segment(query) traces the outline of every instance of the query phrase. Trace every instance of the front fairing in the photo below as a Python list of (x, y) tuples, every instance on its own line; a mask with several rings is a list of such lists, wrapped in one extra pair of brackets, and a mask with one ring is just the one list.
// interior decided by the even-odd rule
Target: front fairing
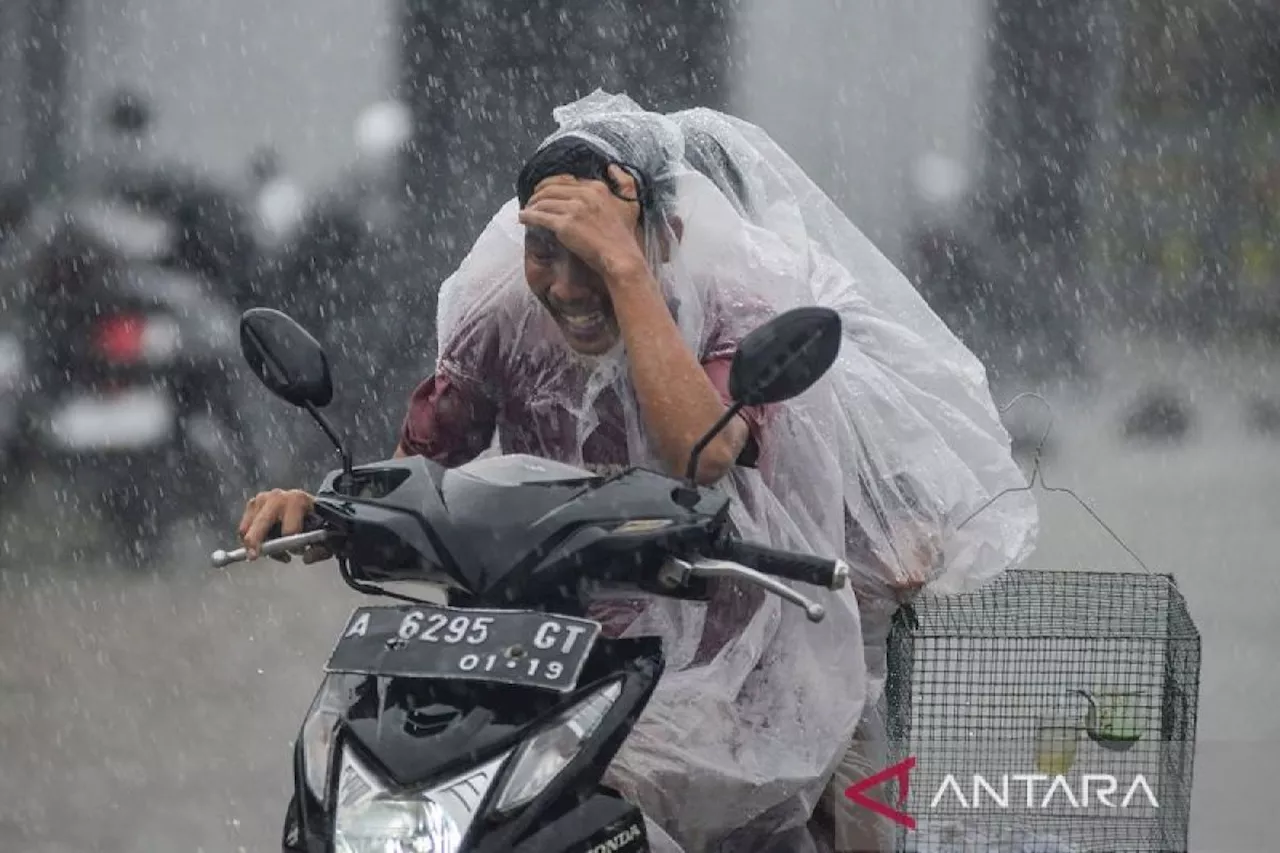
[[(476, 807), (464, 850), (507, 850), (563, 813), (566, 805), (593, 794), (604, 771), (656, 686), (664, 664), (660, 641), (655, 638), (598, 641), (576, 691), (570, 694), (475, 682), (377, 678), (339, 674), (328, 676), (310, 713), (314, 715), (322, 697), (346, 696), (332, 739), (323, 791), (315, 790), (319, 778), (307, 762), (320, 756), (308, 755), (306, 723), (295, 749), (296, 815), (301, 849), (332, 853), (337, 786), (343, 750), (351, 750), (393, 796), (427, 790), (479, 768), (496, 767), (499, 774)], [(556, 714), (618, 676), (622, 678), (623, 692), (583, 751), (540, 795), (516, 814), (499, 819), (490, 807), (500, 794), (507, 770), (520, 745), (538, 732)]]
[[(316, 498), (315, 514), (338, 535), (332, 546), (352, 581), (430, 581), (448, 586), (451, 606), (504, 608), (577, 615), (584, 609), (583, 580), (644, 586), (672, 554), (696, 553), (728, 523), (727, 498), (716, 490), (691, 488), (660, 473), (635, 468), (610, 478), (548, 460), (516, 455), (479, 460), (452, 470), (420, 457), (393, 459), (329, 475)], [(498, 798), (506, 781), (491, 774), (508, 772), (523, 743), (545, 729), (552, 718), (621, 676), (622, 691), (574, 759), (528, 804), (499, 820), (480, 803), (463, 849), (477, 853), (507, 853), (569, 814), (582, 827), (581, 797), (593, 797), (602, 775), (647, 702), (663, 666), (661, 639), (651, 637), (622, 640), (598, 639), (573, 695), (471, 682), (333, 675), (325, 684), (343, 696), (332, 718), (323, 774), (317, 774), (305, 724), (296, 754), (297, 813), (308, 850), (330, 852), (333, 837), (338, 778), (376, 776), (378, 790), (393, 798), (431, 798), (469, 773), (480, 773)], [(587, 832), (587, 839), (614, 826), (617, 815)]]

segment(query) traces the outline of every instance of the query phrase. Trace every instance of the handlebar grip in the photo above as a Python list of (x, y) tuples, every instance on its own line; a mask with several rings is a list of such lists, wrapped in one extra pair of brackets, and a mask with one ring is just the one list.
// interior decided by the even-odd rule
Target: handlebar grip
[[(309, 512), (304, 516), (302, 528), (301, 532), (309, 532), (324, 529), (324, 521), (320, 516), (313, 512)], [(283, 537), (282, 526), (280, 521), (276, 521), (268, 530), (263, 542), (271, 540), (279, 539)]]
[(739, 540), (730, 540), (721, 545), (719, 557), (736, 562), (765, 574), (835, 590), (844, 589), (849, 579), (849, 566), (842, 560), (832, 560), (815, 556), (780, 550)]
[[(332, 535), (330, 531), (322, 529), (308, 531), (285, 537), (275, 538), (264, 542), (260, 550), (261, 556), (271, 556), (301, 549), (326, 542)], [(232, 551), (218, 550), (211, 555), (211, 562), (214, 568), (222, 568), (233, 563), (248, 561), (249, 557), (245, 548), (239, 548)]]

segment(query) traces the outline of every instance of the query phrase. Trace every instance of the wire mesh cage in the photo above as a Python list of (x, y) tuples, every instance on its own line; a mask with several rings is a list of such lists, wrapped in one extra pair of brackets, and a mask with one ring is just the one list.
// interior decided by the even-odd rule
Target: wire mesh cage
[[(1187, 853), (1199, 681), (1201, 641), (1185, 602), (1171, 575), (1017, 569), (973, 594), (922, 599), (900, 613), (889, 639), (887, 701), (891, 765), (915, 758), (901, 810), (915, 826), (897, 825), (896, 851), (907, 853)], [(889, 787), (889, 803), (899, 802), (901, 791)]]

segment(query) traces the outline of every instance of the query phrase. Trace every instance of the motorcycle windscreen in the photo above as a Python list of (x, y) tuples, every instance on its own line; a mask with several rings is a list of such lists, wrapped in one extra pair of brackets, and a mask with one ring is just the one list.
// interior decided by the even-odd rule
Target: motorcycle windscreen
[(582, 468), (552, 460), (525, 455), (509, 455), (478, 459), (445, 473), (441, 488), (448, 494), (451, 486), (464, 487), (462, 481), (472, 480), (498, 487), (513, 487), (543, 483), (577, 483), (601, 480), (600, 476)]

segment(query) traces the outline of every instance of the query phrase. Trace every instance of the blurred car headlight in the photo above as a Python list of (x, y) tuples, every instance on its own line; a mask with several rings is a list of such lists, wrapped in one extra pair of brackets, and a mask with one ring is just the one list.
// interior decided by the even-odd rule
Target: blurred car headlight
[(499, 814), (507, 815), (525, 805), (541, 793), (577, 755), (599, 727), (607, 713), (621, 695), (621, 681), (613, 681), (567, 710), (541, 732), (521, 747), (495, 807)]

